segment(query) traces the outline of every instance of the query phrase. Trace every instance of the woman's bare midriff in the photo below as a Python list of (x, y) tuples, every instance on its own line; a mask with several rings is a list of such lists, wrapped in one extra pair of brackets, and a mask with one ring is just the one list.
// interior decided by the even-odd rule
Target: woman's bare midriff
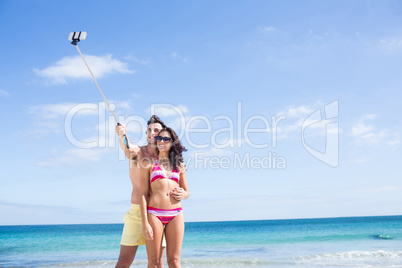
[(171, 197), (170, 192), (174, 189), (179, 186), (176, 182), (170, 179), (160, 179), (151, 183), (150, 187), (151, 189), (151, 197), (149, 201), (149, 206), (158, 208), (163, 209), (172, 209), (176, 208), (181, 207), (181, 202)]

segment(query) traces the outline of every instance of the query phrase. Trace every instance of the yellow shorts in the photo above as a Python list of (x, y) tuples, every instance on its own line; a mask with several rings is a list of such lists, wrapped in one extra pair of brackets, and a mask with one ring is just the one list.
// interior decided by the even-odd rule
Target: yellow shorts
[(142, 234), (142, 228), (141, 213), (139, 204), (131, 204), (130, 210), (123, 216), (124, 226), (121, 240), (120, 245), (131, 246), (145, 245), (145, 240)]
[[(145, 239), (142, 235), (142, 224), (140, 206), (139, 204), (131, 204), (130, 210), (123, 216), (124, 226), (121, 240), (120, 244), (124, 246), (132, 246), (145, 245)], [(162, 247), (166, 247), (166, 241), (165, 236), (163, 233)]]

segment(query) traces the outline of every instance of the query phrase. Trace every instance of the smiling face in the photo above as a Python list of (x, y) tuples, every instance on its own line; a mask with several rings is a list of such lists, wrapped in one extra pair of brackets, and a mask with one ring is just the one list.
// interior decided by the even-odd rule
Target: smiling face
[(147, 139), (148, 143), (152, 144), (156, 142), (155, 137), (156, 139), (157, 134), (162, 130), (162, 125), (159, 123), (151, 123), (153, 124), (149, 124), (147, 130)]
[(160, 152), (169, 152), (171, 148), (172, 144), (172, 141), (171, 136), (168, 131), (163, 131), (159, 133), (158, 137), (162, 137), (157, 139), (157, 147)]

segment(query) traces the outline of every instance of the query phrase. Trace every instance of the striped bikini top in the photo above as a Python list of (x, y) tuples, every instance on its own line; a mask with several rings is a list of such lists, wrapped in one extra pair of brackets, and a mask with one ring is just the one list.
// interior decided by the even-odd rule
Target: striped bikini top
[[(150, 183), (160, 179), (166, 179), (166, 178), (165, 174), (161, 168), (158, 163), (158, 158), (157, 156), (155, 164), (152, 170)], [(172, 170), (169, 179), (170, 179), (174, 181), (178, 184), (179, 184), (180, 176), (179, 177), (180, 171), (175, 168), (175, 169)]]

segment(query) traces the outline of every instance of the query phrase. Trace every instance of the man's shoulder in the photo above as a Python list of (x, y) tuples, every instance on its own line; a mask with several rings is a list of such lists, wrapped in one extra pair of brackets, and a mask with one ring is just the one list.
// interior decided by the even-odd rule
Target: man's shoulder
[(145, 145), (146, 146), (141, 146), (140, 149), (140, 154), (144, 157), (150, 157), (151, 155), (152, 154), (148, 151), (148, 147)]
[(140, 146), (138, 147), (142, 150), (147, 150), (147, 145), (143, 145), (145, 146)]

